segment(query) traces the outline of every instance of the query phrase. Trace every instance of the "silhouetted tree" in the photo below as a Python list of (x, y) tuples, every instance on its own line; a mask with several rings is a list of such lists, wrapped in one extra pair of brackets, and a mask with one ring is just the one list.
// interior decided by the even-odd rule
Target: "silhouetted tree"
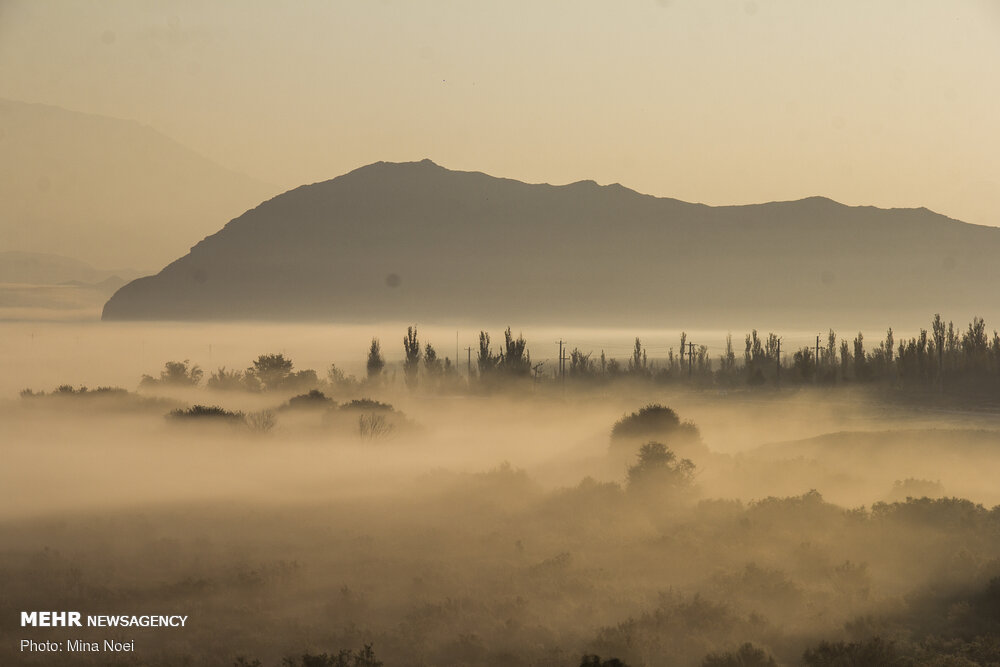
[(407, 328), (407, 333), (403, 340), (404, 350), (405, 355), (404, 362), (404, 376), (407, 387), (412, 390), (416, 388), (418, 381), (419, 364), (421, 357), (421, 352), (419, 343), (417, 337), (417, 330), (415, 325)]
[(636, 463), (628, 468), (626, 481), (628, 488), (636, 488), (640, 485), (650, 484), (665, 488), (676, 488), (690, 485), (692, 480), (695, 467), (692, 461), (688, 459), (677, 460), (676, 455), (672, 452), (662, 443), (651, 441), (641, 446), (638, 453), (638, 459)]
[(732, 377), (736, 369), (736, 361), (735, 354), (732, 343), (732, 334), (728, 332), (726, 339), (726, 346), (724, 354), (720, 358), (720, 373), (727, 378)]
[(965, 367), (975, 372), (986, 371), (986, 359), (989, 343), (983, 318), (979, 317), (974, 317), (961, 341), (961, 346), (963, 351)]
[(175, 386), (197, 386), (203, 377), (203, 371), (196, 365), (190, 365), (189, 359), (182, 362), (174, 361), (167, 361), (158, 379), (148, 375), (143, 375), (139, 386), (151, 386), (157, 384)]
[(437, 377), (443, 374), (443, 365), (442, 360), (438, 358), (435, 348), (429, 342), (425, 346), (423, 359), (426, 374), (431, 377)]
[(262, 354), (254, 361), (252, 366), (247, 372), (253, 374), (261, 383), (266, 391), (276, 389), (286, 384), (294, 363), (282, 354)]
[(644, 359), (645, 354), (639, 337), (635, 338), (633, 353), (632, 357), (629, 361), (628, 372), (634, 375), (644, 375), (646, 370), (646, 365)]
[(827, 382), (834, 382), (836, 379), (836, 373), (837, 365), (836, 354), (837, 350), (836, 345), (836, 334), (831, 328), (828, 334), (828, 338), (826, 348), (822, 350), (823, 355), (822, 366), (823, 370), (822, 379)]
[(854, 364), (854, 378), (858, 381), (865, 381), (869, 379), (869, 372), (866, 353), (864, 348), (863, 339), (863, 334), (859, 331), (857, 336), (854, 340), (853, 344), (854, 350), (853, 356)]
[(501, 352), (498, 365), (508, 377), (528, 377), (531, 372), (530, 354), (526, 347), (526, 342), (521, 334), (516, 339), (512, 337), (511, 330), (509, 326), (505, 332), (505, 349)]
[(778, 338), (774, 333), (769, 333), (768, 338), (764, 341), (760, 339), (755, 329), (745, 337), (744, 370), (748, 384), (755, 385), (765, 384), (767, 375), (771, 373), (771, 369), (777, 360)]
[(375, 380), (379, 378), (385, 366), (385, 362), (381, 352), (380, 343), (378, 338), (372, 338), (366, 365), (367, 373), (369, 380)]
[(809, 382), (813, 380), (816, 370), (815, 358), (812, 350), (808, 347), (804, 347), (794, 353), (793, 360), (793, 366), (798, 378), (804, 382)]
[(488, 378), (496, 369), (500, 358), (491, 352), (490, 335), (484, 331), (480, 331), (479, 350), (477, 358), (477, 366), (480, 378)]
[(589, 377), (593, 374), (594, 368), (594, 363), (590, 358), (592, 353), (583, 353), (578, 348), (574, 348), (570, 355), (570, 376), (577, 378)]
[(348, 376), (339, 368), (335, 364), (331, 364), (327, 372), (327, 379), (330, 385), (334, 388), (341, 391), (350, 391), (358, 387), (359, 383), (353, 375)]
[(941, 318), (940, 314), (935, 314), (932, 323), (932, 329), (934, 345), (937, 357), (937, 376), (939, 381), (943, 378), (945, 341), (945, 326)]
[(231, 390), (260, 391), (261, 385), (259, 381), (253, 373), (245, 372), (238, 370), (228, 371), (225, 367), (221, 367), (210, 376), (206, 384), (209, 389), (218, 390)]

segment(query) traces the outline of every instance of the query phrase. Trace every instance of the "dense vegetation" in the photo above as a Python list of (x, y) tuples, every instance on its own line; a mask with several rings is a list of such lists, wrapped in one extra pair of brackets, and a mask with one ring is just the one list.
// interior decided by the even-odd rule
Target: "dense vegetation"
[[(31, 608), (190, 613), (195, 620), (183, 633), (144, 634), (134, 665), (200, 664), (245, 667), (374, 667), (378, 665), (563, 665), (570, 667), (845, 665), (1000, 665), (1000, 509), (962, 498), (991, 498), (1000, 448), (997, 429), (959, 422), (909, 427), (918, 406), (887, 428), (849, 431), (835, 418), (810, 416), (800, 439), (776, 442), (780, 419), (826, 391), (754, 393), (783, 385), (874, 387), (887, 397), (917, 393), (996, 396), (998, 347), (977, 318), (963, 334), (935, 323), (934, 334), (897, 345), (890, 336), (873, 349), (840, 345), (832, 332), (815, 365), (803, 349), (777, 359), (778, 337), (749, 334), (742, 364), (730, 349), (716, 365), (685, 340), (685, 357), (650, 360), (639, 339), (625, 362), (573, 351), (553, 373), (533, 362), (525, 340), (508, 329), (498, 351), (485, 331), (469, 378), (409, 328), (403, 339), (403, 363), (386, 363), (379, 340), (372, 340), (364, 378), (351, 377), (332, 364), (323, 378), (281, 354), (262, 354), (244, 370), (204, 374), (191, 361), (168, 362), (157, 377), (144, 376), (137, 391), (63, 386), (50, 393), (27, 391), (3, 413), (20, 438), (40, 431), (40, 459), (58, 471), (60, 452), (96, 461), (115, 429), (131, 464), (120, 478), (154, 479), (158, 463), (170, 489), (200, 489), (174, 503), (124, 504), (111, 510), (0, 524), (0, 616)], [(763, 424), (754, 449), (727, 454), (707, 447), (758, 420)], [(9, 631), (0, 647), (0, 663), (45, 664), (44, 657), (17, 654)], [(510, 451), (534, 460), (534, 469), (494, 463)], [(690, 416), (700, 400), (719, 412), (716, 424)], [(73, 446), (46, 434), (65, 416)], [(251, 489), (236, 502), (223, 490), (239, 483)], [(80, 656), (74, 664), (106, 664), (105, 656)], [(711, 387), (741, 391), (686, 392)]]
[[(416, 326), (409, 327), (403, 339), (401, 385), (411, 391), (425, 393), (478, 393), (509, 390), (513, 391), (598, 387), (621, 383), (735, 389), (845, 385), (886, 389), (913, 398), (916, 394), (951, 395), (995, 400), (1000, 398), (1000, 333), (988, 334), (984, 320), (977, 317), (962, 331), (936, 314), (929, 331), (922, 329), (917, 336), (897, 341), (892, 328), (874, 345), (867, 344), (860, 332), (850, 341), (831, 331), (813, 346), (791, 351), (782, 348), (777, 333), (761, 337), (756, 330), (746, 334), (743, 354), (738, 356), (730, 335), (724, 352), (713, 361), (706, 346), (694, 345), (682, 333), (677, 355), (671, 347), (665, 359), (650, 359), (640, 339), (636, 337), (632, 356), (624, 361), (574, 349), (554, 363), (533, 363), (526, 339), (506, 329), (502, 348), (495, 352), (488, 332), (480, 332), (478, 352), (472, 364), (461, 372), (449, 357), (439, 358), (432, 344), (421, 345)], [(262, 354), (243, 371), (219, 368), (206, 379), (205, 386), (215, 390), (306, 392), (316, 389), (338, 396), (384, 388), (396, 382), (378, 339), (372, 339), (364, 379), (345, 374), (336, 364), (331, 364), (324, 379), (313, 369), (293, 370), (293, 361), (280, 354)], [(148, 389), (158, 386), (181, 388), (199, 386), (205, 373), (187, 360), (167, 362), (157, 378), (145, 374), (139, 386)]]

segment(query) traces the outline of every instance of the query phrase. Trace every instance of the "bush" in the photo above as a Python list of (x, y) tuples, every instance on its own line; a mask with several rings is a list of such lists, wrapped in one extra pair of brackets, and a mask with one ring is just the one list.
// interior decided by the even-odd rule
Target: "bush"
[(841, 641), (832, 643), (824, 641), (814, 648), (806, 650), (803, 656), (803, 663), (810, 667), (849, 667), (855, 665), (870, 665), (882, 667), (896, 667), (909, 666), (915, 663), (901, 656), (893, 641), (884, 641), (879, 636), (863, 641), (847, 643)]
[(579, 667), (628, 667), (627, 664), (616, 658), (601, 659), (598, 655), (591, 654), (582, 656)]
[(358, 410), (388, 412), (394, 412), (393, 406), (389, 404), (366, 398), (362, 398), (353, 400), (340, 406), (340, 410)]
[(371, 645), (367, 643), (364, 648), (356, 651), (345, 649), (340, 650), (337, 654), (313, 654), (305, 653), (299, 658), (287, 657), (282, 662), (282, 667), (383, 667), (383, 662), (377, 659)]
[(680, 459), (664, 445), (658, 442), (648, 442), (640, 447), (638, 454), (638, 461), (627, 469), (627, 485), (630, 490), (640, 487), (679, 488), (688, 486), (692, 483), (695, 466), (689, 459)]
[(675, 411), (668, 407), (658, 404), (650, 404), (643, 407), (638, 411), (619, 419), (613, 426), (611, 436), (613, 440), (657, 438), (675, 438), (679, 436), (685, 439), (698, 440), (700, 436), (696, 426), (688, 422), (681, 422)]
[(211, 375), (206, 384), (209, 389), (224, 391), (245, 391), (256, 392), (261, 390), (261, 383), (253, 373), (236, 370), (229, 371), (223, 366)]
[[(119, 387), (104, 386), (91, 390), (82, 385), (79, 389), (75, 389), (70, 385), (61, 385), (51, 392), (50, 396), (59, 396), (90, 397), (99, 396), (106, 397), (111, 396), (120, 397), (129, 396), (129, 391)], [(46, 393), (43, 391), (37, 393), (30, 389), (25, 389), (20, 392), (20, 397), (26, 399), (46, 397)]]
[(385, 416), (377, 414), (362, 414), (359, 418), (359, 434), (362, 439), (371, 440), (382, 438), (388, 436), (393, 431), (393, 424), (387, 421)]
[(228, 411), (218, 406), (195, 405), (187, 409), (176, 409), (172, 411), (167, 415), (168, 419), (179, 421), (201, 421), (221, 423), (229, 423), (233, 424), (245, 422), (245, 417), (243, 413)]
[(158, 379), (144, 374), (140, 382), (140, 387), (149, 387), (158, 385), (173, 386), (198, 386), (203, 376), (203, 371), (196, 365), (191, 365), (188, 359), (183, 361), (167, 361)]
[(750, 642), (743, 644), (736, 652), (712, 653), (705, 657), (702, 663), (702, 667), (777, 667), (776, 661), (762, 649), (757, 648)]
[(308, 393), (295, 396), (290, 399), (286, 406), (289, 409), (312, 409), (333, 407), (335, 405), (332, 399), (328, 397), (322, 392), (316, 389), (312, 389)]
[(276, 419), (274, 415), (271, 411), (265, 410), (250, 413), (245, 416), (245, 421), (248, 428), (255, 433), (266, 433), (272, 430), (276, 423)]

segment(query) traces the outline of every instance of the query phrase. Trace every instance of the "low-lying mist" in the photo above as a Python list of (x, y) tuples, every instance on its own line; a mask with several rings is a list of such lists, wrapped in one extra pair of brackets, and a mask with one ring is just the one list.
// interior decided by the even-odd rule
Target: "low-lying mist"
[[(144, 665), (511, 665), (691, 665), (990, 664), (1000, 660), (1000, 428), (996, 415), (887, 399), (877, 388), (845, 386), (756, 391), (687, 388), (629, 381), (589, 386), (529, 382), (471, 390), (459, 376), (405, 384), (405, 367), (388, 364), (381, 381), (351, 380), (349, 373), (274, 382), (260, 357), (251, 376), (220, 375), (211, 367), (196, 378), (193, 362), (172, 367), (163, 358), (145, 363), (121, 388), (101, 385), (108, 377), (56, 379), (56, 370), (14, 367), (4, 384), (32, 391), (10, 393), (0, 405), (0, 589), (0, 615), (10, 619), (29, 609), (73, 609), (88, 613), (179, 613), (191, 616), (185, 629), (132, 631), (137, 653), (114, 663)], [(26, 629), (4, 626), (0, 664), (51, 664), (51, 657), (16, 650)], [(62, 664), (109, 664), (105, 655), (61, 655)], [(37, 629), (31, 639), (64, 641), (66, 629)], [(241, 348), (280, 351), (253, 341), (232, 342)], [(246, 369), (255, 353), (229, 368)], [(72, 637), (97, 637), (86, 627)]]

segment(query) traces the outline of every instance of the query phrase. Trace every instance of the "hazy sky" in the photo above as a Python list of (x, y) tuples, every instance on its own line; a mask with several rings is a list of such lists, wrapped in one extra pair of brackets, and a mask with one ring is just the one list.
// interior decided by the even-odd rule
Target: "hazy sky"
[(204, 2), (0, 0), (0, 96), (138, 120), (231, 167), (283, 187), (324, 180), (372, 161), (430, 158), (443, 165), (536, 182), (564, 183), (591, 177), (601, 183), (619, 182), (643, 192), (715, 204), (749, 203), (822, 194), (852, 205), (923, 206), (975, 223), (1000, 224), (1000, 0), (839, 0), (835, 2), (712, 0), (433, 2), (260, 1)]

